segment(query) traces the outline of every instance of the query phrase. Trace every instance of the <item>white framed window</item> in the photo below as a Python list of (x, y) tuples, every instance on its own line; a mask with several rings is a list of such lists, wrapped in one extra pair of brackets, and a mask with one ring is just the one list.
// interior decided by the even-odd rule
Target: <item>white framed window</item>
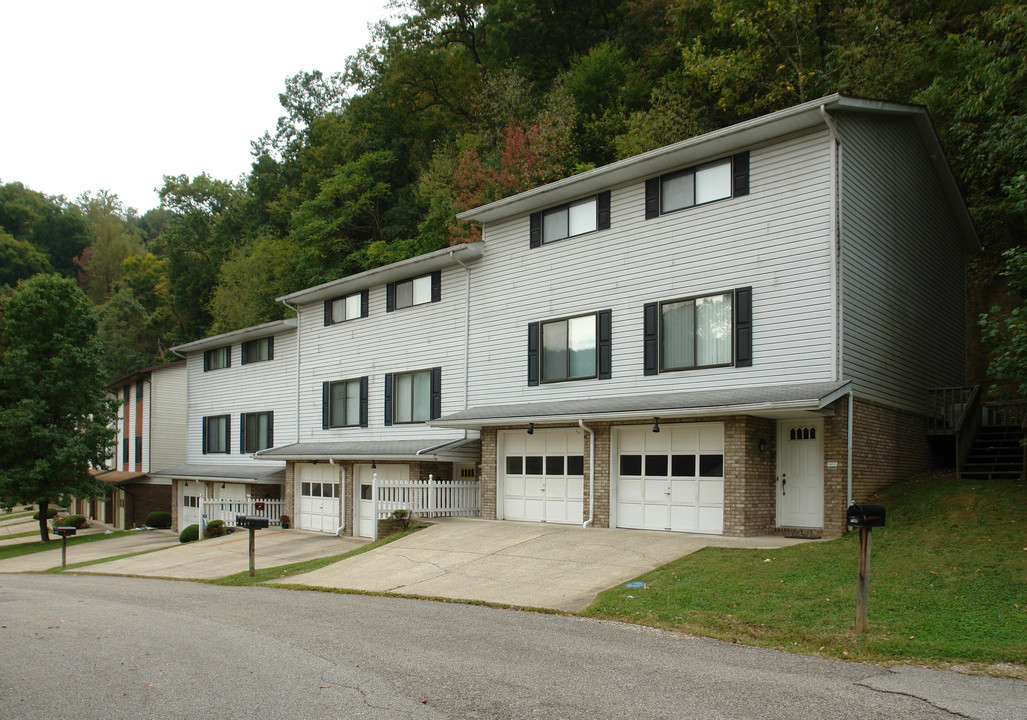
[(202, 452), (206, 454), (219, 453), (229, 454), (229, 415), (203, 417), (203, 445)]
[(727, 292), (710, 295), (660, 303), (660, 371), (687, 369), (728, 365), (732, 364), (733, 348), (733, 292)]
[(231, 346), (222, 346), (224, 347), (215, 348), (204, 352), (204, 372), (231, 367)]
[(425, 422), (430, 419), (431, 393), (431, 370), (394, 374), (393, 421), (398, 424), (405, 423)]
[(335, 324), (355, 319), (362, 316), (362, 293), (353, 293), (330, 301), (330, 323)]
[(253, 453), (273, 447), (273, 411), (255, 413), (245, 413), (240, 416), (241, 449), (243, 453)]
[(649, 218), (725, 199), (747, 195), (749, 191), (749, 152), (743, 152), (735, 155), (647, 180), (645, 190), (645, 217)]
[(597, 195), (588, 198), (547, 210), (542, 212), (542, 243), (548, 243), (567, 238), (594, 232), (598, 229), (597, 210)]
[(335, 428), (342, 427), (359, 426), (361, 422), (361, 388), (362, 384), (360, 379), (333, 382), (329, 384), (329, 427)]
[(398, 309), (431, 302), (431, 279), (430, 274), (418, 277), (396, 283), (396, 308)]
[(597, 377), (597, 313), (571, 318), (541, 323), (541, 382), (555, 382)]
[(252, 363), (268, 361), (273, 360), (273, 336), (269, 336), (248, 341), (242, 343), (241, 348), (241, 364), (245, 365)]

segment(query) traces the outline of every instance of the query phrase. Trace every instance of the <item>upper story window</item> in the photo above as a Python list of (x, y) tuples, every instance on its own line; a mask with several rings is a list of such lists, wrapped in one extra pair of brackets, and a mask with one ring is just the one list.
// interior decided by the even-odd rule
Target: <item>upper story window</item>
[(222, 346), (224, 347), (215, 348), (204, 352), (204, 372), (230, 367), (231, 363), (231, 346)]
[(136, 401), (140, 401), (143, 399), (144, 383), (142, 380), (136, 381), (135, 392), (135, 397)]
[(752, 366), (751, 286), (721, 293), (647, 304), (644, 309), (644, 371), (647, 375), (661, 372), (733, 365), (739, 367)]
[(530, 247), (535, 247), (567, 238), (610, 228), (610, 192), (606, 191), (598, 194), (535, 213), (530, 216)]
[(240, 453), (253, 453), (273, 447), (273, 411), (255, 413), (245, 413), (240, 415)]
[(611, 310), (569, 318), (529, 324), (528, 353), (528, 385), (592, 378), (607, 379), (611, 377)]
[(203, 417), (202, 423), (202, 450), (203, 454), (216, 453), (229, 453), (230, 426), (230, 415), (225, 415)]
[(441, 301), (441, 271), (437, 271), (387, 284), (387, 312), (418, 305)]
[(733, 197), (749, 194), (749, 152), (744, 152), (733, 156), (647, 180), (645, 188), (645, 217), (649, 218), (695, 206)]
[(441, 416), (441, 366), (426, 370), (385, 375), (385, 425), (425, 422)]
[(252, 363), (274, 360), (274, 336), (269, 336), (241, 343), (241, 364), (245, 365)]
[(324, 325), (326, 326), (368, 316), (368, 289), (325, 301), (324, 312)]
[(324, 429), (346, 427), (368, 427), (368, 377), (363, 378), (323, 383), (322, 425)]

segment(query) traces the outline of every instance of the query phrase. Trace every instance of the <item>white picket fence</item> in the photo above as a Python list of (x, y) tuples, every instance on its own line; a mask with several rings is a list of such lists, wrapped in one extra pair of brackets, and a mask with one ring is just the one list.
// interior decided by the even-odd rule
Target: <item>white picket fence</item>
[(200, 499), (200, 511), (204, 527), (213, 520), (222, 520), (226, 526), (236, 527), (236, 515), (245, 515), (269, 518), (269, 525), (274, 526), (280, 525), (283, 501), (279, 500), (253, 499)]
[(431, 474), (427, 481), (413, 480), (387, 480), (379, 478), (377, 482), (377, 518), (388, 518), (395, 510), (404, 509), (419, 517), (478, 517), (481, 513), (481, 489), (480, 482), (476, 480), (435, 480)]

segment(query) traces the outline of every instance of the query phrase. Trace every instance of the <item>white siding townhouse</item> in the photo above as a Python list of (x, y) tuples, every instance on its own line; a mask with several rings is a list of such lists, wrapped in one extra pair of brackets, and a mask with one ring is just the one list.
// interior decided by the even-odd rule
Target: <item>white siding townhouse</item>
[[(177, 464), (164, 466), (150, 475), (171, 482), (173, 527), (178, 530), (206, 519), (234, 518), (235, 514), (253, 514), (253, 502), (281, 500), (285, 475), (283, 462), (254, 459), (254, 453), (296, 439), (296, 319), (286, 319), (211, 337), (171, 348), (186, 359), (187, 388), (183, 398), (186, 409), (185, 457)], [(216, 507), (203, 504), (213, 500), (221, 501)]]
[(457, 217), (482, 223), (485, 254), (472, 270), (468, 406), (431, 424), (480, 431), (483, 516), (500, 519), (737, 535), (833, 536), (844, 532), (845, 505), (933, 463), (927, 437), (928, 389), (965, 385), (965, 255), (980, 245), (926, 112), (920, 107), (833, 95), (674, 144), (467, 211)]

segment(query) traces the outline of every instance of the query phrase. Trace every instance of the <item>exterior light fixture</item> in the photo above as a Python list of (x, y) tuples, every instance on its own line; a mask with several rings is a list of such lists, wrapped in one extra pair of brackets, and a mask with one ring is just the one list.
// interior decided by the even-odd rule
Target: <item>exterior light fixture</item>
[(534, 432), (534, 425), (533, 423), (529, 423), (529, 427), (527, 431), (527, 434), (532, 435)]
[(652, 432), (656, 433), (660, 433), (660, 428), (658, 422), (658, 417), (654, 417), (654, 423), (652, 428)]

